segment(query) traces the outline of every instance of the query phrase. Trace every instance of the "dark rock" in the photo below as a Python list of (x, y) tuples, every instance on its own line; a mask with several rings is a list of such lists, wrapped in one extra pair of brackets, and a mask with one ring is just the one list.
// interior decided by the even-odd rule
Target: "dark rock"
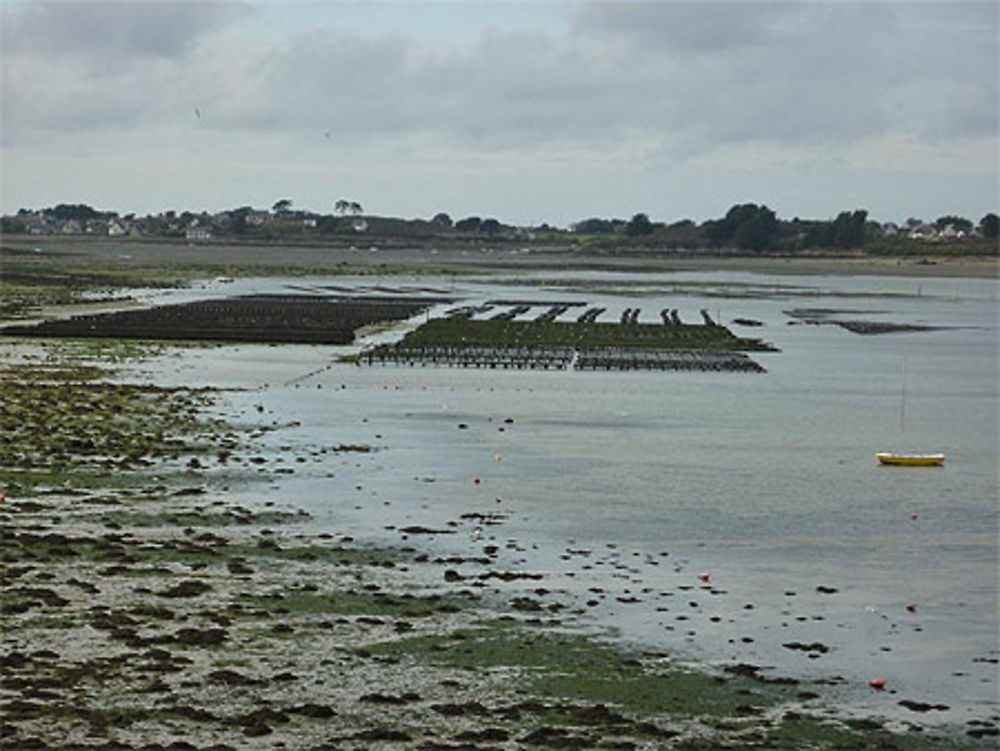
[(375, 728), (358, 733), (353, 738), (357, 740), (374, 741), (410, 741), (411, 737), (408, 733), (393, 729)]
[(511, 604), (514, 609), (522, 611), (534, 612), (542, 610), (542, 604), (538, 601), (532, 598), (526, 597), (518, 597), (513, 600)]
[(465, 731), (454, 736), (455, 740), (462, 741), (476, 742), (487, 741), (507, 741), (510, 737), (509, 732), (501, 728), (492, 727), (477, 731)]
[(221, 669), (210, 672), (207, 677), (209, 681), (229, 685), (253, 685), (260, 682), (233, 670), (225, 669)]
[(978, 727), (966, 731), (966, 735), (973, 738), (994, 737), (1000, 736), (1000, 729), (994, 727), (990, 728), (984, 727)]
[(291, 714), (296, 714), (312, 718), (323, 719), (335, 716), (336, 712), (332, 708), (327, 705), (321, 705), (313, 703), (307, 703), (287, 709), (286, 711)]
[(182, 645), (203, 646), (209, 646), (221, 644), (228, 638), (228, 634), (224, 629), (218, 628), (207, 629), (183, 628), (173, 634), (171, 640)]
[(176, 598), (185, 597), (192, 597), (200, 595), (212, 589), (210, 585), (204, 582), (197, 580), (184, 580), (173, 587), (155, 594), (164, 597)]
[(898, 702), (899, 705), (912, 711), (923, 713), (933, 710), (940, 711), (946, 711), (950, 708), (946, 705), (940, 704), (929, 704), (905, 699)]
[(552, 748), (570, 748), (574, 749), (587, 748), (592, 746), (590, 738), (571, 734), (567, 729), (548, 726), (544, 726), (518, 739), (525, 743), (534, 744)]
[(413, 694), (407, 694), (402, 696), (386, 695), (378, 693), (371, 693), (361, 696), (359, 700), (363, 702), (386, 705), (394, 705), (401, 706), (416, 700), (412, 697), (420, 698)]
[(569, 711), (576, 722), (583, 725), (616, 725), (625, 724), (629, 722), (627, 718), (619, 713), (610, 710), (604, 704), (582, 707), (574, 707)]
[(455, 534), (455, 530), (437, 529), (429, 528), (416, 525), (401, 528), (400, 532), (407, 534)]
[(484, 716), (489, 714), (487, 707), (476, 701), (472, 701), (464, 704), (456, 704), (452, 703), (431, 705), (431, 709), (440, 714), (447, 716), (460, 716), (471, 715)]
[(830, 648), (825, 644), (818, 642), (807, 644), (799, 642), (792, 642), (781, 645), (787, 649), (824, 654), (830, 651)]

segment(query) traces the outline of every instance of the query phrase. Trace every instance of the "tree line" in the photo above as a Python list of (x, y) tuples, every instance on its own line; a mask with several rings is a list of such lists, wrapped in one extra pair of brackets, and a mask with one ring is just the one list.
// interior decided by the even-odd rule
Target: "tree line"
[(456, 220), (443, 211), (426, 220), (365, 215), (361, 202), (342, 198), (332, 203), (333, 212), (327, 215), (293, 209), (292, 199), (284, 198), (275, 201), (270, 210), (244, 206), (212, 214), (168, 211), (145, 217), (98, 210), (85, 204), (61, 204), (37, 211), (22, 208), (16, 216), (3, 218), (4, 233), (26, 232), (39, 217), (54, 222), (76, 221), (85, 223), (123, 221), (140, 229), (143, 235), (182, 236), (192, 227), (210, 228), (217, 236), (251, 236), (276, 240), (294, 233), (340, 234), (366, 232), (373, 235), (417, 238), (442, 237), (478, 237), (488, 239), (571, 239), (576, 242), (697, 249), (726, 248), (757, 252), (792, 252), (818, 248), (855, 249), (893, 237), (931, 238), (941, 234), (952, 239), (973, 236), (994, 241), (998, 234), (998, 215), (990, 211), (977, 222), (957, 215), (943, 215), (930, 224), (912, 217), (901, 224), (871, 222), (866, 209), (844, 210), (832, 219), (781, 219), (764, 204), (744, 203), (733, 205), (723, 216), (697, 223), (687, 218), (670, 223), (652, 221), (646, 213), (635, 213), (630, 219), (589, 217), (563, 229), (544, 224), (527, 228), (507, 225), (492, 217), (469, 216)]
[(767, 205), (745, 203), (732, 206), (722, 218), (707, 220), (699, 224), (687, 219), (668, 224), (653, 222), (646, 213), (636, 213), (630, 220), (589, 218), (575, 224), (570, 228), (577, 234), (602, 237), (622, 237), (637, 243), (661, 244), (673, 247), (704, 248), (735, 248), (752, 251), (801, 250), (816, 248), (861, 248), (867, 243), (890, 237), (929, 237), (946, 231), (950, 237), (977, 236), (994, 240), (998, 235), (998, 215), (992, 212), (985, 214), (977, 225), (967, 218), (947, 214), (929, 224), (912, 217), (899, 226), (892, 223), (881, 224), (870, 220), (866, 209), (843, 211), (831, 220), (780, 219)]

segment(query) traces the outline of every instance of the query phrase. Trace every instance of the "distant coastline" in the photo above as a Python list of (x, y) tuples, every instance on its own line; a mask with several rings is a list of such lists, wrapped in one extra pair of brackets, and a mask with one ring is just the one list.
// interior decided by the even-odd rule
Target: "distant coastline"
[(880, 275), (929, 277), (1000, 278), (1000, 258), (994, 255), (961, 255), (953, 250), (891, 256), (858, 251), (818, 251), (790, 254), (719, 250), (715, 251), (632, 247), (602, 248), (566, 243), (490, 243), (482, 241), (405, 242), (392, 238), (367, 237), (352, 244), (343, 240), (255, 241), (216, 240), (197, 242), (159, 238), (118, 238), (75, 236), (37, 236), (4, 234), (0, 248), (8, 260), (30, 256), (72, 255), (142, 259), (151, 262), (166, 262), (214, 271), (220, 266), (247, 268), (242, 271), (261, 276), (272, 275), (276, 266), (299, 273), (342, 273), (338, 265), (377, 267), (387, 273), (434, 269), (520, 271), (535, 269), (597, 269), (637, 272), (745, 271), (751, 273), (793, 275)]

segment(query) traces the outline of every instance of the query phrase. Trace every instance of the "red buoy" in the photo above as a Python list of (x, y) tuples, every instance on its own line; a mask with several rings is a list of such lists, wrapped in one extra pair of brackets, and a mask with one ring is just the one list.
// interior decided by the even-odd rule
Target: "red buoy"
[(698, 574), (698, 578), (703, 582), (707, 582), (709, 581), (711, 577), (710, 573), (706, 572), (701, 572), (703, 573)]
[(917, 609), (917, 605), (912, 603), (910, 603), (905, 606), (908, 611), (912, 613), (915, 613)]
[(870, 682), (870, 686), (874, 689), (878, 691), (884, 690), (887, 684), (887, 680), (883, 679), (872, 679)]

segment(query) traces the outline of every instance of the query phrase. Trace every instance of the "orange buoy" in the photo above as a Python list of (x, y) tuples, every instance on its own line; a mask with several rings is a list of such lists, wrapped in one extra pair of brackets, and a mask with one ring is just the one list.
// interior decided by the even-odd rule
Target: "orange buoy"
[(870, 686), (874, 689), (879, 691), (884, 690), (887, 684), (887, 680), (883, 679), (872, 679), (870, 682)]
[(703, 582), (707, 582), (709, 581), (711, 577), (710, 573), (706, 572), (701, 572), (703, 573), (698, 574), (698, 578)]

